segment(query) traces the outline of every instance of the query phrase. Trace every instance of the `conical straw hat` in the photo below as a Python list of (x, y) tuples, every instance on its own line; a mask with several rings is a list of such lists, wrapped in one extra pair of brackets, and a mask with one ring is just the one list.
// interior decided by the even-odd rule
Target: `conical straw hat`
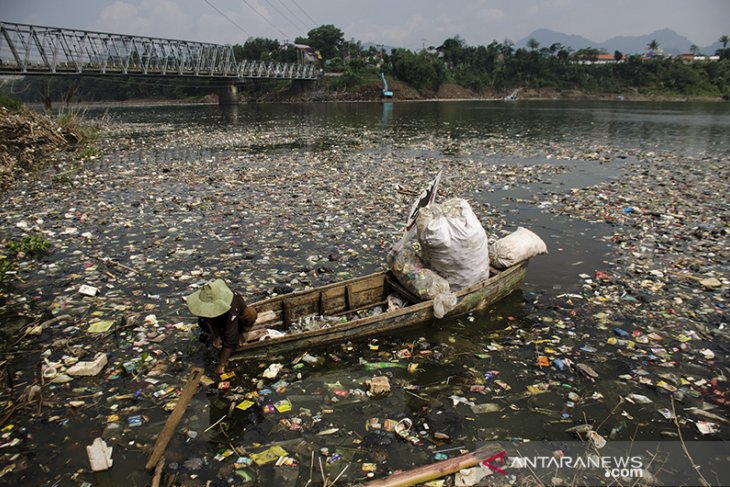
[(210, 318), (222, 315), (230, 309), (233, 297), (233, 293), (221, 278), (207, 283), (199, 290), (186, 297), (186, 303), (190, 311), (195, 315), (201, 317)]

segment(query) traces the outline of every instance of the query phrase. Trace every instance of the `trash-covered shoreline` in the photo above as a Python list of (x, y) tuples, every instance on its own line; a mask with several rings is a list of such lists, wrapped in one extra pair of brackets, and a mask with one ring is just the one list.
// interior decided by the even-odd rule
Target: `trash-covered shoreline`
[[(50, 242), (49, 254), (21, 258), (12, 285), (3, 292), (4, 392), (1, 400), (3, 480), (97, 486), (85, 449), (101, 436), (112, 449), (111, 480), (131, 476), (141, 485), (152, 477), (142, 468), (194, 365), (205, 368), (205, 377), (170, 445), (162, 475), (175, 485), (230, 484), (322, 485), (326, 479), (347, 485), (473, 450), (485, 440), (568, 439), (624, 441), (643, 434), (643, 439), (727, 440), (728, 178), (730, 155), (720, 152), (692, 156), (591, 143), (530, 141), (498, 135), (487, 138), (424, 133), (405, 138), (377, 130), (300, 125), (197, 125), (114, 122), (103, 139), (100, 158), (64, 172), (22, 179), (8, 191), (1, 211), (4, 243), (36, 234)], [(548, 214), (609, 226), (610, 258), (603, 265), (576, 277), (572, 289), (533, 289), (484, 315), (468, 315), (424, 330), (236, 365), (234, 377), (214, 377), (211, 354), (197, 341), (195, 321), (180, 299), (209, 279), (221, 277), (250, 300), (357, 276), (384, 268), (386, 252), (398, 236), (415, 195), (440, 170), (444, 170), (439, 200), (454, 196), (477, 200), (480, 194), (527, 186), (570, 171), (573, 164), (617, 164), (623, 175), (587, 188), (548, 187), (519, 202)], [(493, 241), (517, 227), (510, 207), (474, 203), (474, 210)], [(531, 431), (523, 419), (540, 416), (544, 429)], [(531, 162), (518, 165), (501, 162), (506, 156)]]

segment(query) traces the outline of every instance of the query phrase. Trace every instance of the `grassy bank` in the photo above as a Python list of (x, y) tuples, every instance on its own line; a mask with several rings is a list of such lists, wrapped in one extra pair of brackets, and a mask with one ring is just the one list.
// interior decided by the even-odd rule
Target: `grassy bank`
[(26, 108), (16, 100), (9, 98), (3, 98), (0, 108), (0, 187), (6, 188), (19, 176), (28, 172), (41, 170), (50, 166), (58, 167), (56, 156), (60, 153), (71, 154), (70, 160), (81, 161), (97, 156), (93, 144), (97, 137), (97, 129), (83, 122), (83, 112), (79, 110), (64, 110), (53, 116), (33, 111)]

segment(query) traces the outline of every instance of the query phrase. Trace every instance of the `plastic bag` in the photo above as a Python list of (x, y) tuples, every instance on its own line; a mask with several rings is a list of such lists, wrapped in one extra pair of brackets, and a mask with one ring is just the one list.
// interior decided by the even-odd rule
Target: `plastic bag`
[(435, 296), (433, 303), (433, 308), (434, 316), (438, 319), (442, 318), (450, 311), (455, 308), (457, 302), (457, 298), (455, 294), (450, 292), (448, 293), (441, 293)]
[(422, 300), (428, 300), (433, 299), (434, 316), (439, 320), (455, 307), (458, 298), (451, 292), (449, 283), (442, 277), (433, 271), (425, 267), (423, 261), (413, 248), (409, 247), (392, 251), (388, 256), (388, 263), (389, 267), (399, 282), (408, 290)]
[(496, 241), (493, 245), (490, 253), (492, 266), (498, 269), (505, 269), (535, 256), (547, 253), (547, 247), (543, 240), (537, 235), (531, 231), (520, 226), (516, 231), (503, 238)]
[(423, 250), (422, 254), (429, 267), (447, 280), (452, 290), (462, 289), (489, 277), (489, 257), (488, 240), (484, 229), (467, 201), (459, 198), (453, 198), (439, 205), (433, 205), (421, 209), (417, 219), (418, 240)]
[(432, 299), (437, 295), (443, 293), (450, 293), (450, 288), (449, 283), (442, 277), (433, 271), (425, 267), (424, 263), (416, 251), (411, 248), (406, 248), (394, 253), (389, 256), (389, 266), (400, 283), (408, 290), (421, 299), (426, 300)]

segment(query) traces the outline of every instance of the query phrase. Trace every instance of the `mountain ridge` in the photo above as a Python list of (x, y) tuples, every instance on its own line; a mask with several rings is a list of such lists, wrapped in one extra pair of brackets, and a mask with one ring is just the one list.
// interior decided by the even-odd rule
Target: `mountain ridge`
[[(539, 42), (541, 47), (548, 47), (555, 43), (559, 43), (574, 50), (591, 47), (611, 53), (617, 50), (625, 54), (642, 54), (648, 52), (648, 44), (655, 40), (664, 53), (675, 55), (688, 52), (693, 43), (686, 37), (669, 28), (660, 29), (647, 34), (628, 36), (615, 36), (603, 42), (594, 41), (582, 36), (555, 31), (541, 27), (515, 43), (515, 48), (526, 47), (529, 39), (534, 39)], [(700, 47), (700, 52), (709, 55), (714, 54), (717, 49), (722, 47), (719, 41), (709, 46)]]

